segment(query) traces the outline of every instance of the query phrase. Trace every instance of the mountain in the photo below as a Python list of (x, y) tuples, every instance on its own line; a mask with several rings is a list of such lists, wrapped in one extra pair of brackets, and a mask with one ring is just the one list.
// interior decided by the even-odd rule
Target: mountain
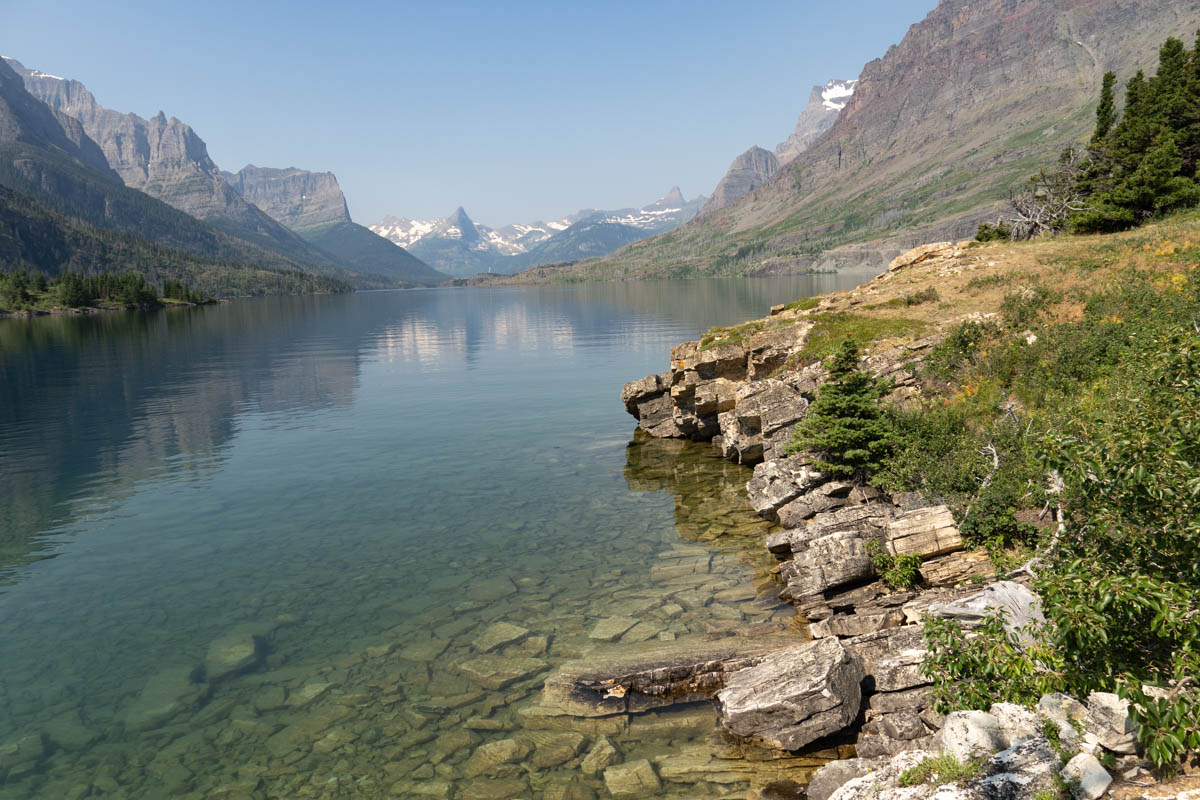
[(317, 173), (294, 168), (278, 169), (248, 165), (236, 173), (223, 172), (223, 178), (239, 195), (306, 241), (334, 257), (343, 266), (361, 272), (384, 275), (400, 280), (428, 285), (440, 283), (447, 278), (411, 254), (351, 220), (345, 199), (335, 175), (329, 172)]
[(1153, 68), (1158, 47), (1169, 35), (1191, 40), (1200, 19), (1200, 1), (1165, 3), (1149, 0), (994, 0), (971, 4), (942, 0), (925, 19), (912, 26), (901, 42), (867, 65), (833, 127), (754, 192), (663, 237), (657, 237), (559, 273), (560, 279), (613, 278), (635, 275), (761, 274), (834, 268), (842, 264), (882, 264), (914, 243), (969, 237), (980, 223), (994, 219), (1010, 192), (1040, 168), (1052, 166), (1064, 146), (1084, 141), (1094, 125), (1094, 112), (1104, 71), (1113, 69), (1123, 81), (1140, 68)]
[(794, 131), (785, 141), (776, 146), (775, 154), (781, 164), (790, 161), (803, 152), (825, 132), (833, 126), (841, 110), (846, 106), (857, 85), (858, 80), (842, 80), (834, 79), (823, 85), (812, 87), (808, 104), (798, 118)]
[(63, 114), (57, 113), (30, 95), (25, 89), (23, 79), (5, 63), (11, 60), (6, 58), (0, 61), (0, 143), (23, 144), (58, 153), (92, 168), (101, 176), (109, 180), (120, 180), (110, 168), (102, 151), (85, 133), (80, 123)]
[(166, 278), (181, 281), (203, 294), (218, 297), (263, 294), (334, 292), (350, 291), (351, 287), (336, 278), (293, 269), (272, 269), (241, 263), (198, 258), (130, 234), (97, 227), (57, 213), (29, 197), (0, 185), (0, 269), (7, 271), (36, 271), (52, 277), (69, 271), (86, 273), (135, 271), (159, 286)]
[(703, 208), (700, 214), (708, 214), (732, 204), (768, 181), (779, 169), (779, 161), (773, 153), (757, 146), (753, 146), (735, 159)]
[[(56, 113), (28, 92), (23, 79), (4, 60), (0, 60), (0, 184), (19, 198), (8, 205), (12, 209), (31, 208), (39, 235), (28, 240), (13, 232), (5, 259), (7, 264), (41, 264), (42, 254), (35, 252), (33, 241), (47, 241), (45, 214), (53, 214), (51, 228), (62, 218), (114, 234), (127, 234), (132, 238), (118, 247), (166, 253), (168, 261), (177, 255), (218, 263), (223, 271), (238, 268), (283, 272), (314, 271), (311, 264), (227, 234), (143, 192), (126, 187), (117, 174), (108, 167), (98, 146), (89, 138), (78, 121), (60, 112)], [(254, 291), (253, 282), (225, 281), (232, 291)], [(346, 274), (329, 266), (324, 273), (342, 276)], [(12, 230), (20, 232), (22, 223)]]
[(118, 112), (100, 106), (82, 83), (24, 67), (18, 60), (4, 59), (22, 77), (27, 91), (56, 112), (78, 120), (89, 137), (98, 144), (109, 167), (117, 173), (126, 186), (141, 191), (233, 235), (298, 260), (325, 267), (335, 266), (332, 260), (247, 201), (229, 184), (208, 154), (206, 145), (190, 126), (161, 112), (147, 120), (137, 115)]
[(700, 196), (688, 202), (677, 187), (672, 187), (668, 193), (644, 207), (609, 210), (584, 209), (550, 222), (539, 221), (494, 228), (475, 223), (461, 206), (448, 217), (436, 220), (415, 220), (390, 216), (369, 227), (373, 232), (410, 251), (436, 269), (460, 277), (489, 271), (510, 272), (538, 264), (604, 255), (621, 246), (676, 227), (695, 217), (707, 198)]

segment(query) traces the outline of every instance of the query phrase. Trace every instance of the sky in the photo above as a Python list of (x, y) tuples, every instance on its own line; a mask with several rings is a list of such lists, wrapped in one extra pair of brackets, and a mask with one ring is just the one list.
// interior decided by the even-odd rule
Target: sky
[(855, 76), (936, 6), (936, 0), (791, 0), (616, 2), (309, 2), (214, 0), (204, 3), (74, 0), (0, 1), (0, 52), (32, 68), (82, 81), (105, 107), (149, 117), (160, 110), (191, 125), (221, 168), (234, 171), (247, 164), (335, 172), (355, 221), (370, 225), (386, 215), (426, 219), (445, 216), (461, 204), (475, 220), (492, 226), (554, 218), (585, 208), (644, 206), (678, 184), (686, 197), (710, 193), (734, 158), (753, 144), (772, 149), (790, 133), (813, 85)]

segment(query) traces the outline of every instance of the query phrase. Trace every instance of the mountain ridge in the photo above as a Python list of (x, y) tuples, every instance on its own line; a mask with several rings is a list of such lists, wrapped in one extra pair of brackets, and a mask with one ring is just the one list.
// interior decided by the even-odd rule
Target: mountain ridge
[(665, 195), (642, 207), (610, 210), (584, 209), (549, 222), (515, 223), (497, 229), (474, 222), (460, 205), (450, 216), (434, 220), (416, 220), (389, 216), (370, 226), (371, 230), (395, 244), (406, 248), (439, 270), (460, 278), (491, 271), (505, 273), (542, 263), (603, 255), (617, 247), (675, 227), (694, 217), (707, 199), (702, 195), (687, 201), (678, 186), (673, 186)]
[(1042, 167), (1050, 166), (1064, 146), (1082, 141), (1090, 132), (1103, 71), (1114, 68), (1123, 78), (1153, 63), (1153, 55), (1166, 36), (1191, 37), (1200, 19), (1200, 1), (1166, 4), (1135, 0), (996, 0), (965, 6), (944, 0), (881, 57), (867, 64), (833, 126), (758, 189), (729, 206), (698, 218), (666, 237), (654, 237), (600, 259), (557, 271), (557, 280), (608, 279), (661, 275), (766, 274), (835, 268), (841, 264), (885, 261), (916, 243), (971, 236), (979, 223), (993, 219), (1012, 189)]

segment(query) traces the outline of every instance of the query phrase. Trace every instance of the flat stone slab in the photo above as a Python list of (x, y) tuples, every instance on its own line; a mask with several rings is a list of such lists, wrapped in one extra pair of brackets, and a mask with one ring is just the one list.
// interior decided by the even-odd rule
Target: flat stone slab
[(589, 638), (602, 641), (614, 641), (622, 635), (638, 624), (638, 620), (631, 617), (609, 617), (600, 620), (589, 634)]
[(604, 777), (606, 787), (611, 795), (618, 800), (625, 798), (644, 798), (656, 794), (661, 788), (661, 782), (653, 767), (647, 759), (639, 760), (605, 768)]
[(501, 689), (544, 670), (549, 665), (541, 659), (526, 657), (516, 657), (512, 658), (494, 655), (483, 655), (458, 664), (459, 671), (468, 678), (487, 688), (494, 689)]
[(529, 634), (529, 630), (506, 622), (498, 622), (488, 627), (473, 643), (473, 648), (482, 653), (487, 653), (507, 645), (523, 641)]

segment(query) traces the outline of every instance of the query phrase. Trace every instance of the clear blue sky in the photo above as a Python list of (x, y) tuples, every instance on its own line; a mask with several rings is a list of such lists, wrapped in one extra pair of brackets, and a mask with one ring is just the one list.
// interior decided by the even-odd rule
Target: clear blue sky
[(280, 0), (211, 0), (205, 3), (74, 0), (0, 1), (0, 52), (30, 67), (83, 81), (104, 106), (149, 116), (161, 109), (193, 126), (220, 167), (234, 171), (248, 163), (336, 172), (356, 221), (369, 225), (386, 214), (424, 218), (444, 216), (461, 204), (478, 221), (495, 226), (558, 216), (585, 207), (609, 208), (646, 204), (677, 183), (687, 197), (710, 192), (733, 158), (754, 143), (771, 149), (790, 132), (813, 84), (854, 76), (936, 6), (936, 0), (843, 0), (838, 4), (805, 0), (614, 2), (284, 2)]

